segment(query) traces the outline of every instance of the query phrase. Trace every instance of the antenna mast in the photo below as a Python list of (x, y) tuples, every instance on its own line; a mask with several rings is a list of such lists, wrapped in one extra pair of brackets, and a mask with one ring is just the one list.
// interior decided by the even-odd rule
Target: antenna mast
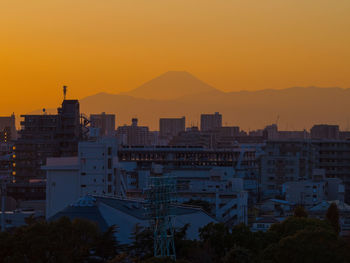
[(66, 100), (67, 86), (63, 86), (63, 90), (64, 100)]

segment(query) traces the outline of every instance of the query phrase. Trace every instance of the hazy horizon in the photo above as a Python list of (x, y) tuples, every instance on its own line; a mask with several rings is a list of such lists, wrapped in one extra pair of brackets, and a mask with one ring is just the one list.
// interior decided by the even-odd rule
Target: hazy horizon
[[(270, 89), (245, 92), (222, 92), (185, 71), (171, 71), (163, 74), (146, 82), (130, 92), (125, 92), (116, 94), (101, 92), (82, 98), (71, 97), (69, 86), (67, 99), (80, 99), (81, 111), (87, 115), (104, 112), (116, 115), (116, 125), (130, 124), (131, 118), (138, 117), (140, 125), (149, 126), (151, 130), (158, 130), (159, 118), (178, 117), (186, 116), (186, 126), (198, 125), (200, 114), (218, 112), (223, 113), (223, 125), (238, 126), (247, 131), (262, 128), (270, 124), (275, 123), (277, 116), (281, 116), (278, 125), (282, 129), (301, 130), (310, 128), (315, 124), (325, 123), (330, 124), (339, 124), (342, 129), (349, 129), (349, 111), (350, 89), (307, 87), (298, 87), (274, 90)], [(53, 107), (42, 105), (27, 113), (34, 114), (42, 114), (42, 108), (46, 108), (46, 113), (55, 114), (63, 98), (62, 87), (60, 87), (61, 92), (60, 101)]]
[[(169, 72), (185, 72), (195, 77), (204, 83), (221, 92), (226, 93), (252, 92), (275, 90), (277, 91), (295, 88), (310, 88), (333, 89), (340, 89), (345, 90), (350, 88), (347, 88), (335, 86), (318, 86), (314, 85), (302, 86), (294, 86), (279, 88), (254, 89), (250, 90), (243, 90), (245, 89), (237, 90), (224, 90), (209, 84), (204, 80), (199, 78), (187, 70), (169, 70), (159, 75), (155, 76), (136, 86), (124, 91), (117, 91), (102, 89), (90, 94), (85, 94), (79, 97), (72, 97), (76, 92), (74, 87), (68, 86), (67, 99), (76, 99), (81, 100), (102, 93), (113, 95), (123, 95), (135, 97), (129, 93), (141, 87), (145, 84)], [(6, 110), (0, 112), (0, 116), (11, 115), (14, 111), (16, 115), (27, 114), (37, 111), (41, 108), (52, 108), (59, 107), (61, 103), (63, 98), (63, 94), (62, 90), (64, 84), (56, 87), (49, 87), (56, 92), (48, 94), (47, 101), (40, 101), (35, 105), (30, 108), (26, 108), (22, 111), (15, 112), (14, 110)], [(140, 95), (139, 98), (143, 98)]]

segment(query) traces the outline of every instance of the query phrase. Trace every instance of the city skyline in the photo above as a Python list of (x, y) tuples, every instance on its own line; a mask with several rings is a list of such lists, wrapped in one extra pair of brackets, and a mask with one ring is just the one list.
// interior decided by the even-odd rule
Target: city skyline
[[(158, 129), (158, 118), (165, 118), (186, 116), (186, 127), (199, 126), (199, 114), (219, 112), (224, 115), (223, 124), (230, 126), (239, 126), (246, 131), (263, 128), (267, 125), (278, 122), (280, 128), (286, 130), (298, 130), (309, 129), (315, 124), (339, 124), (342, 130), (349, 130), (349, 111), (350, 89), (309, 87), (305, 88), (299, 87), (277, 90), (270, 89), (255, 91), (225, 92), (211, 86), (190, 73), (185, 71), (169, 71), (144, 83), (134, 90), (117, 94), (102, 92), (80, 99), (82, 112), (89, 115), (104, 112), (116, 115), (116, 122), (118, 126), (128, 124), (132, 118), (138, 118), (141, 124), (149, 126), (152, 131)], [(46, 100), (32, 110), (21, 113), (16, 113), (18, 125), (20, 120), (19, 115), (31, 113), (42, 114), (45, 107), (45, 113), (55, 113), (57, 104), (50, 108)], [(68, 87), (67, 99), (77, 99), (71, 95), (76, 87)], [(56, 99), (60, 101), (63, 97), (62, 87), (57, 87), (55, 92), (60, 93)]]

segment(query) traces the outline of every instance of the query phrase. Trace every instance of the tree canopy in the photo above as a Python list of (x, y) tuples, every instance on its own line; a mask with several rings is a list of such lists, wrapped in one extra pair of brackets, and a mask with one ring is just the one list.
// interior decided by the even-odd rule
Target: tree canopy
[[(244, 263), (248, 262), (257, 263), (295, 263), (299, 262), (310, 263), (321, 263), (332, 262), (337, 263), (350, 262), (349, 244), (338, 235), (339, 213), (335, 205), (329, 208), (325, 220), (296, 216), (290, 217), (283, 221), (275, 224), (266, 232), (252, 232), (248, 226), (242, 224), (230, 227), (222, 223), (210, 223), (199, 230), (199, 240), (189, 240), (187, 236), (188, 224), (175, 230), (175, 242), (177, 257), (176, 263)], [(64, 217), (57, 221), (51, 222), (28, 220), (28, 225), (13, 229), (12, 231), (0, 233), (0, 256), (1, 262), (33, 262), (37, 263), (72, 262), (97, 263), (101, 262), (116, 263), (172, 263), (170, 258), (153, 258), (153, 233), (149, 228), (136, 225), (131, 236), (132, 244), (120, 246), (116, 240), (117, 228), (113, 226), (104, 232), (100, 231), (95, 223), (86, 220), (78, 219), (72, 221)]]

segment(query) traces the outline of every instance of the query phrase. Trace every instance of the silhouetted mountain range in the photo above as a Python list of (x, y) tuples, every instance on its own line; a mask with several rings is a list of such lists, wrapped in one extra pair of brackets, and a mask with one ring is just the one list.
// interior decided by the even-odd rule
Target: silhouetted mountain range
[(279, 90), (272, 90), (229, 92), (222, 92), (204, 83), (186, 72), (168, 72), (127, 93), (115, 94), (101, 93), (81, 99), (81, 111), (87, 114), (104, 112), (116, 114), (117, 125), (130, 124), (132, 117), (138, 117), (140, 125), (148, 125), (152, 129), (158, 129), (159, 117), (177, 117), (186, 116), (187, 125), (199, 125), (200, 113), (213, 113), (217, 111), (223, 114), (223, 124), (239, 126), (245, 130), (262, 128), (266, 125), (276, 122), (277, 116), (279, 116), (279, 126), (283, 129), (297, 129), (310, 128), (313, 124), (320, 123), (340, 124), (347, 129), (350, 107), (350, 89), (307, 87), (297, 87)]
[(139, 87), (135, 89), (125, 93), (121, 93), (120, 95), (126, 95), (131, 96), (137, 98), (149, 99), (162, 100), (172, 100), (180, 98), (186, 96), (191, 95), (195, 95), (203, 93), (212, 92), (216, 92), (220, 93), (220, 91), (212, 87), (198, 79), (189, 73), (185, 71), (169, 71), (145, 83)]

